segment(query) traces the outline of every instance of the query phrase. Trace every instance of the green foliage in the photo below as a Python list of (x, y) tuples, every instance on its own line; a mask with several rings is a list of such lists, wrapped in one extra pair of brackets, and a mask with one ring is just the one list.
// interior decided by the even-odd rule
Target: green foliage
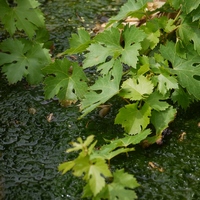
[[(39, 4), (38, 1), (32, 0), (16, 0), (10, 3), (5, 0), (0, 0), (0, 21), (4, 26), (5, 30), (13, 37), (9, 38), (0, 43), (0, 66), (3, 66), (2, 71), (6, 76), (9, 83), (12, 84), (22, 80), (24, 76), (30, 84), (36, 84), (40, 83), (43, 79), (43, 74), (41, 69), (46, 65), (51, 62), (49, 52), (44, 46), (47, 46), (44, 44), (48, 39), (48, 32), (45, 30), (44, 17), (42, 13), (38, 8)], [(24, 36), (21, 38), (19, 37)]]
[[(117, 95), (124, 99), (126, 103), (119, 111), (115, 119), (115, 124), (119, 124), (125, 129), (125, 136), (114, 140), (102, 146), (99, 150), (95, 149), (94, 137), (90, 136), (84, 141), (80, 138), (72, 143), (73, 147), (66, 152), (80, 151), (78, 158), (59, 165), (59, 170), (65, 173), (71, 170), (75, 176), (82, 177), (85, 182), (83, 197), (91, 197), (95, 199), (136, 199), (136, 195), (133, 189), (139, 185), (133, 176), (126, 173), (123, 169), (112, 172), (109, 168), (110, 160), (122, 153), (134, 151), (133, 146), (145, 140), (153, 143), (162, 138), (162, 133), (174, 119), (177, 111), (175, 107), (180, 106), (185, 109), (194, 101), (200, 101), (200, 34), (199, 23), (200, 1), (190, 0), (167, 0), (163, 6), (149, 0), (128, 0), (121, 8), (118, 14), (110, 19), (105, 30), (93, 37), (83, 29), (79, 29), (76, 34), (72, 34), (70, 41), (70, 48), (56, 56), (55, 60), (51, 63), (49, 53), (46, 48), (48, 39), (46, 35), (43, 15), (38, 8), (39, 4), (36, 0), (15, 0), (11, 6), (6, 0), (0, 0), (0, 19), (5, 29), (13, 37), (4, 40), (0, 45), (0, 63), (3, 72), (10, 83), (15, 83), (25, 77), (30, 84), (40, 83), (45, 75), (44, 85), (45, 97), (50, 98), (57, 96), (59, 100), (80, 101), (81, 118)], [(88, 83), (85, 69), (96, 66), (96, 73), (100, 76), (92, 83)], [(68, 60), (68, 55), (81, 54), (85, 56), (81, 67), (77, 62)], [(133, 20), (135, 24), (127, 23), (126, 19)], [(66, 54), (66, 58), (59, 59)], [(23, 34), (23, 38), (18, 37)]]
[[(65, 162), (59, 165), (58, 169), (64, 174), (70, 170), (72, 170), (74, 175), (78, 177), (82, 177), (83, 180), (87, 182), (83, 192), (83, 197), (93, 197), (93, 199), (97, 200), (102, 198), (111, 199), (111, 200), (116, 198), (119, 199), (136, 199), (137, 197), (133, 189), (139, 186), (134, 176), (124, 172), (124, 170), (122, 169), (112, 173), (106, 161), (119, 154), (127, 152), (134, 150), (134, 148), (127, 148), (128, 145), (132, 144), (136, 144), (140, 142), (146, 135), (150, 134), (150, 131), (146, 131), (140, 135), (132, 136), (128, 138), (120, 139), (102, 147), (98, 151), (95, 147), (97, 141), (93, 141), (95, 136), (90, 136), (84, 141), (80, 138), (77, 139), (78, 142), (73, 142), (71, 143), (73, 147), (67, 150), (67, 152), (80, 151), (78, 156), (75, 160)], [(124, 195), (127, 193), (128, 195)]]
[(86, 80), (86, 77), (82, 69), (77, 63), (73, 63), (66, 59), (62, 59), (64, 60), (57, 60), (44, 68), (43, 71), (44, 72), (49, 74), (47, 78), (46, 78), (44, 82), (45, 84), (45, 97), (48, 98), (52, 98), (57, 95), (57, 97), (61, 100), (71, 100), (73, 101), (82, 98), (84, 94), (87, 90), (87, 85), (84, 81)]
[(40, 27), (44, 27), (44, 17), (40, 10), (37, 8), (39, 5), (38, 1), (34, 0), (25, 0), (27, 1), (21, 0), (16, 0), (13, 4), (15, 3), (17, 5), (11, 6), (9, 4), (6, 0), (0, 0), (0, 19), (2, 23), (3, 23), (6, 30), (12, 35), (17, 31), (15, 30), (23, 31), (27, 34), (29, 38), (31, 38), (35, 35), (35, 31)]
[(5, 40), (0, 44), (0, 48), (2, 52), (0, 52), (0, 65), (4, 65), (3, 66), (2, 70), (7, 77), (8, 81), (12, 84), (17, 82), (21, 80), (23, 78), (21, 77), (26, 77), (28, 82), (32, 84), (36, 84), (42, 81), (43, 75), (41, 69), (44, 66), (50, 62), (50, 58), (49, 53), (47, 49), (42, 48), (42, 44), (36, 42), (32, 42), (28, 40), (13, 39), (9, 38), (9, 39)]

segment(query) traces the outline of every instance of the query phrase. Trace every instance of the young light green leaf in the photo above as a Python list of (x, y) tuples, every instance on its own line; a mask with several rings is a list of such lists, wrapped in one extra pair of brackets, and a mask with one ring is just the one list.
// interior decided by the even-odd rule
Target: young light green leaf
[(58, 170), (62, 172), (62, 174), (64, 174), (70, 170), (74, 167), (75, 163), (74, 161), (67, 161), (69, 162), (65, 162), (61, 164), (58, 166)]
[(25, 31), (29, 38), (31, 38), (35, 35), (35, 31), (40, 27), (44, 27), (44, 17), (41, 11), (37, 8), (39, 5), (38, 1), (32, 0), (28, 0), (24, 1), (20, 0), (17, 0), (17, 6), (11, 8), (5, 0), (0, 0), (0, 18), (3, 24), (7, 31), (12, 35), (15, 33), (16, 29)]
[(150, 80), (148, 80), (145, 76), (141, 75), (137, 78), (133, 77), (134, 78), (130, 78), (123, 82), (122, 86), (122, 90), (119, 94), (123, 96), (123, 98), (129, 98), (131, 100), (140, 100), (145, 98), (145, 95), (148, 95), (152, 93), (153, 91), (153, 85)]
[(164, 95), (170, 90), (173, 89), (177, 89), (178, 87), (177, 79), (175, 77), (168, 75), (170, 74), (164, 73), (162, 73), (157, 76), (158, 82), (158, 89), (161, 94)]
[(143, 29), (147, 36), (142, 42), (141, 44), (143, 49), (145, 50), (149, 48), (152, 49), (154, 49), (159, 42), (160, 32), (160, 30), (153, 31), (152, 28), (144, 27), (143, 28)]
[(71, 142), (71, 143), (73, 147), (73, 148), (68, 149), (67, 152), (68, 153), (73, 151), (84, 150), (82, 151), (86, 150), (87, 150), (87, 149), (94, 139), (94, 135), (90, 135), (90, 137), (89, 135), (83, 143), (83, 141), (80, 137), (76, 140), (80, 143), (75, 142)]
[(61, 54), (59, 55), (68, 54), (75, 54), (80, 53), (86, 50), (89, 45), (91, 42), (90, 36), (88, 32), (86, 30), (82, 29), (78, 29), (78, 33), (76, 34), (72, 34), (72, 37), (69, 39), (70, 49), (69, 49), (65, 51)]
[(105, 185), (105, 177), (112, 177), (112, 175), (109, 169), (108, 170), (108, 165), (106, 164), (104, 159), (99, 158), (95, 158), (95, 159), (90, 160), (90, 164), (91, 163), (85, 176), (84, 177), (85, 180), (89, 180), (89, 185), (92, 192), (95, 197), (104, 187)]
[(200, 89), (199, 91), (200, 85), (199, 77), (200, 75), (200, 55), (195, 51), (193, 49), (192, 45), (190, 44), (187, 45), (187, 59), (180, 58), (177, 54), (175, 48), (176, 50), (174, 43), (170, 42), (168, 42), (165, 46), (161, 46), (160, 51), (163, 57), (171, 62), (173, 67), (173, 73), (177, 74), (179, 83), (183, 88), (186, 88), (189, 93), (193, 95), (196, 99), (200, 99)]
[(140, 185), (137, 182), (135, 178), (131, 175), (127, 173), (124, 172), (124, 169), (120, 169), (122, 170), (116, 170), (113, 174), (114, 179), (112, 183), (108, 184), (108, 193), (109, 197), (108, 199), (128, 200), (133, 200), (137, 198), (136, 192), (132, 190)]
[(115, 119), (115, 124), (121, 124), (124, 128), (127, 133), (131, 135), (134, 135), (139, 133), (146, 128), (150, 121), (149, 116), (150, 118), (151, 112), (151, 108), (147, 105), (149, 104), (145, 104), (140, 108), (138, 110), (138, 103), (133, 103), (135, 104), (130, 104), (125, 106), (125, 107), (120, 109)]
[(0, 65), (3, 65), (2, 71), (4, 72), (7, 77), (8, 80), (11, 84), (20, 81), (23, 77), (27, 77), (26, 78), (30, 84), (36, 84), (42, 81), (43, 75), (41, 68), (50, 63), (50, 57), (49, 53), (47, 49), (43, 49), (41, 44), (35, 43), (33, 43), (27, 40), (23, 40), (23, 41), (17, 39), (13, 39), (9, 38), (9, 39), (5, 40), (0, 44), (0, 48), (2, 52), (0, 52)]
[(110, 143), (111, 144), (107, 144), (103, 146), (98, 150), (93, 153), (91, 157), (92, 158), (101, 158), (105, 159), (109, 161), (114, 157), (115, 157), (120, 154), (125, 153), (136, 150), (133, 148), (124, 148), (124, 146), (122, 142), (122, 141), (117, 140), (115, 143), (115, 141)]
[(61, 60), (57, 60), (53, 63), (43, 69), (43, 73), (44, 72), (50, 75), (45, 79), (44, 84), (45, 82), (45, 97), (49, 99), (49, 98), (53, 98), (56, 94), (60, 100), (76, 100), (83, 97), (83, 96), (87, 90), (87, 84), (84, 82), (86, 79), (85, 73), (84, 73), (82, 68), (76, 63), (75, 62), (71, 62), (65, 58), (65, 59)]
[(175, 119), (176, 111), (177, 110), (172, 108), (174, 107), (171, 106), (170, 107), (163, 111), (152, 111), (151, 122), (154, 126), (156, 130), (156, 135), (161, 135), (163, 130), (164, 130), (168, 127), (169, 123)]
[[(169, 105), (166, 101), (166, 99), (168, 99), (168, 96), (164, 96), (160, 93), (156, 91), (155, 91), (151, 94), (150, 95), (146, 100), (145, 98), (145, 101), (148, 105), (149, 103), (149, 106), (153, 109), (157, 111), (161, 111), (166, 110), (169, 106)], [(164, 99), (165, 101), (163, 101)]]
[(151, 134), (151, 130), (149, 129), (147, 129), (135, 135), (128, 136), (128, 135), (123, 138), (112, 141), (110, 142), (113, 143), (117, 143), (121, 146), (126, 147), (130, 145), (133, 145), (138, 144), (143, 140), (149, 135)]
[(101, 104), (105, 103), (108, 100), (119, 92), (119, 86), (122, 75), (122, 66), (118, 59), (114, 63), (112, 71), (111, 71), (106, 75), (102, 77), (99, 78), (95, 83), (95, 84), (90, 87), (90, 91), (85, 94), (85, 98), (81, 103), (81, 109), (83, 113), (83, 115), (79, 118), (81, 118), (90, 112)]

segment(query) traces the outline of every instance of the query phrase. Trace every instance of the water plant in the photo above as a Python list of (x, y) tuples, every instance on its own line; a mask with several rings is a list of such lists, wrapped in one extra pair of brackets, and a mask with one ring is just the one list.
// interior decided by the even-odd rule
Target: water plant
[[(139, 186), (133, 175), (127, 174), (123, 169), (112, 172), (109, 167), (111, 159), (119, 154), (135, 150), (133, 146), (142, 142), (147, 146), (156, 142), (160, 144), (162, 140), (162, 133), (174, 119), (177, 111), (177, 107), (188, 108), (191, 103), (200, 99), (200, 76), (199, 21), (200, 1), (174, 0), (161, 1), (141, 0), (128, 0), (121, 8), (118, 14), (109, 20), (104, 31), (98, 33), (94, 36), (82, 28), (78, 29), (77, 34), (72, 34), (70, 41), (70, 48), (51, 59), (47, 34), (43, 15), (38, 8), (39, 4), (36, 0), (18, 0), (12, 1), (0, 0), (0, 20), (5, 29), (11, 36), (0, 43), (0, 65), (10, 84), (16, 83), (24, 77), (31, 84), (36, 84), (44, 81), (44, 93), (46, 98), (52, 98), (56, 96), (60, 102), (79, 103), (81, 114), (80, 119), (98, 107), (110, 102), (108, 101), (115, 96), (120, 96), (126, 104), (121, 107), (115, 119), (115, 124), (121, 125), (125, 132), (122, 137), (109, 142), (104, 145), (99, 149), (94, 148), (98, 141), (94, 141), (94, 136), (90, 136), (84, 141), (79, 137), (76, 142), (72, 142), (73, 147), (66, 152), (80, 151), (78, 157), (73, 160), (65, 162), (59, 165), (59, 170), (65, 173), (71, 169), (74, 175), (82, 178), (86, 183), (82, 197), (91, 197), (95, 199), (137, 199), (136, 195), (133, 189)], [(95, 66), (98, 77), (93, 83), (88, 81), (86, 70)], [(75, 55), (82, 56), (83, 60), (81, 64), (69, 58)]]

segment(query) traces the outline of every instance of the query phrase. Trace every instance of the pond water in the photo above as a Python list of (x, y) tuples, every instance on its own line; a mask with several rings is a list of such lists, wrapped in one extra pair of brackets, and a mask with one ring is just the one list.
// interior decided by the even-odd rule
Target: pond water
[[(11, 200), (58, 200), (63, 199), (76, 200), (80, 200), (83, 184), (79, 179), (75, 178), (69, 173), (63, 176), (58, 173), (57, 166), (62, 162), (73, 157), (73, 155), (64, 153), (69, 146), (69, 142), (80, 136), (84, 138), (93, 133), (101, 143), (103, 137), (110, 139), (114, 138), (123, 133), (122, 129), (118, 126), (113, 126), (113, 121), (120, 103), (115, 99), (111, 100), (111, 103), (117, 102), (108, 115), (103, 119), (99, 118), (96, 111), (90, 114), (80, 121), (76, 120), (80, 115), (77, 106), (71, 106), (67, 108), (61, 107), (58, 103), (56, 99), (49, 100), (45, 100), (41, 86), (29, 87), (26, 82), (22, 82), (15, 85), (9, 86), (1, 74), (0, 85), (0, 193), (0, 199)], [(200, 128), (197, 126), (200, 121), (199, 104), (191, 106), (188, 112), (179, 111), (177, 118), (169, 127), (172, 131), (171, 135), (166, 138), (162, 146), (154, 145), (145, 149), (138, 145), (135, 152), (131, 152), (128, 157), (122, 155), (110, 161), (112, 169), (123, 168), (128, 172), (134, 174), (141, 186), (136, 189), (138, 199), (181, 200), (192, 200), (200, 199)], [(76, 32), (76, 28), (80, 26), (85, 26), (88, 30), (92, 27), (94, 23), (103, 16), (108, 17), (112, 15), (119, 7), (118, 5), (123, 1), (73, 1), (56, 0), (52, 1), (45, 1), (43, 10), (47, 16), (48, 29), (52, 31), (51, 38), (55, 41), (55, 45), (58, 51), (65, 49), (68, 45), (67, 39), (72, 32)], [(182, 139), (180, 135), (185, 132)], [(47, 119), (51, 116), (51, 120)]]

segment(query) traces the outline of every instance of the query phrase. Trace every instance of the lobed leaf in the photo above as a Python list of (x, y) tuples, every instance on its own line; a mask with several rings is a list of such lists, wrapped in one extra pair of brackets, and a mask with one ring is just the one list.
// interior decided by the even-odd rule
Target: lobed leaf
[(81, 103), (81, 109), (83, 113), (83, 114), (80, 118), (84, 117), (87, 114), (100, 105), (104, 103), (119, 92), (119, 86), (122, 75), (122, 66), (118, 59), (114, 63), (112, 71), (111, 71), (106, 75), (102, 77), (99, 78), (95, 83), (95, 84), (90, 87), (90, 91), (85, 94), (84, 98)]
[(128, 0), (121, 8), (118, 14), (110, 19), (108, 25), (109, 25), (116, 21), (120, 21), (120, 20), (124, 19), (129, 16), (140, 17), (142, 17), (144, 15), (146, 6), (147, 4), (147, 2), (151, 2), (151, 0), (137, 0), (139, 1), (132, 0)]
[(193, 95), (196, 99), (200, 99), (200, 89), (199, 91), (200, 85), (200, 79), (199, 81), (200, 73), (200, 55), (195, 51), (194, 50), (191, 44), (188, 44), (187, 49), (187, 59), (180, 58), (177, 54), (176, 51), (175, 44), (172, 42), (168, 42), (165, 46), (161, 46), (160, 51), (163, 57), (168, 60), (172, 63), (173, 71), (177, 76), (178, 81), (180, 85), (184, 88), (186, 88), (189, 94)]
[(90, 43), (91, 43), (91, 39), (89, 34), (86, 30), (82, 29), (78, 29), (78, 33), (76, 34), (72, 34), (72, 37), (69, 39), (70, 49), (69, 49), (65, 51), (61, 54), (59, 55), (68, 54), (75, 54), (80, 53), (86, 50)]
[(194, 22), (191, 21), (193, 20), (189, 17), (185, 17), (183, 22), (180, 25), (178, 29), (178, 33), (184, 45), (187, 46), (188, 42), (189, 44), (192, 40), (194, 44), (194, 48), (198, 53), (200, 56), (200, 41), (199, 36), (200, 34), (199, 23), (198, 21)]
[(27, 34), (29, 38), (31, 38), (35, 35), (35, 31), (40, 27), (44, 27), (44, 17), (41, 11), (37, 8), (39, 5), (38, 1), (32, 0), (25, 0), (27, 1), (21, 0), (17, 0), (16, 2), (17, 6), (11, 8), (5, 0), (0, 0), (0, 18), (5, 28), (10, 34), (11, 35), (13, 35), (17, 29), (21, 31), (23, 30)]
[(133, 192), (133, 189), (139, 186), (139, 185), (136, 180), (134, 177), (132, 177), (134, 176), (124, 172), (124, 169), (120, 169), (122, 170), (116, 170), (113, 174), (113, 182), (107, 185), (101, 193), (97, 196), (99, 200), (103, 198), (109, 199), (128, 200), (132, 200), (137, 199), (137, 196), (134, 190)]
[(167, 98), (168, 100), (168, 96), (164, 96), (160, 93), (156, 91), (151, 94), (150, 95), (146, 100), (145, 98), (145, 102), (153, 109), (157, 111), (161, 111), (166, 110), (169, 106), (169, 105), (166, 101)]
[(176, 112), (177, 112), (175, 108), (174, 110), (172, 106), (170, 106), (170, 107), (163, 111), (152, 111), (151, 122), (154, 126), (156, 130), (156, 135), (161, 135), (163, 130), (164, 130), (168, 127), (169, 123), (175, 119)]
[(145, 77), (146, 76), (141, 75), (137, 78), (133, 77), (134, 78), (130, 78), (123, 82), (122, 87), (122, 91), (120, 93), (121, 96), (123, 96), (123, 98), (127, 98), (131, 100), (140, 100), (145, 98), (145, 97), (153, 92), (153, 86), (152, 82)]
[(15, 83), (19, 81), (24, 77), (26, 77), (26, 78), (30, 84), (36, 84), (40, 82), (41, 82), (42, 78), (43, 78), (42, 67), (50, 63), (50, 57), (49, 53), (47, 49), (43, 49), (42, 45), (38, 43), (33, 43), (27, 40), (12, 39), (10, 38), (6, 40), (5, 40), (0, 44), (0, 48), (2, 52), (0, 52), (0, 65), (3, 65), (2, 71), (4, 72), (8, 80), (11, 84)]
[(134, 135), (139, 133), (146, 128), (150, 121), (149, 116), (150, 118), (151, 112), (151, 108), (146, 103), (140, 108), (138, 108), (138, 103), (135, 103), (127, 105), (125, 107), (120, 109), (115, 119), (115, 124), (121, 124), (124, 128), (127, 133), (131, 135)]
[(47, 99), (52, 98), (56, 96), (61, 100), (76, 100), (83, 97), (83, 96), (87, 90), (87, 85), (85, 82), (86, 78), (85, 74), (82, 69), (77, 63), (71, 62), (65, 58), (65, 59), (61, 60), (57, 60), (53, 63), (43, 69), (43, 73), (44, 72), (50, 75), (44, 80), (45, 86), (44, 88), (45, 92), (45, 96)]

